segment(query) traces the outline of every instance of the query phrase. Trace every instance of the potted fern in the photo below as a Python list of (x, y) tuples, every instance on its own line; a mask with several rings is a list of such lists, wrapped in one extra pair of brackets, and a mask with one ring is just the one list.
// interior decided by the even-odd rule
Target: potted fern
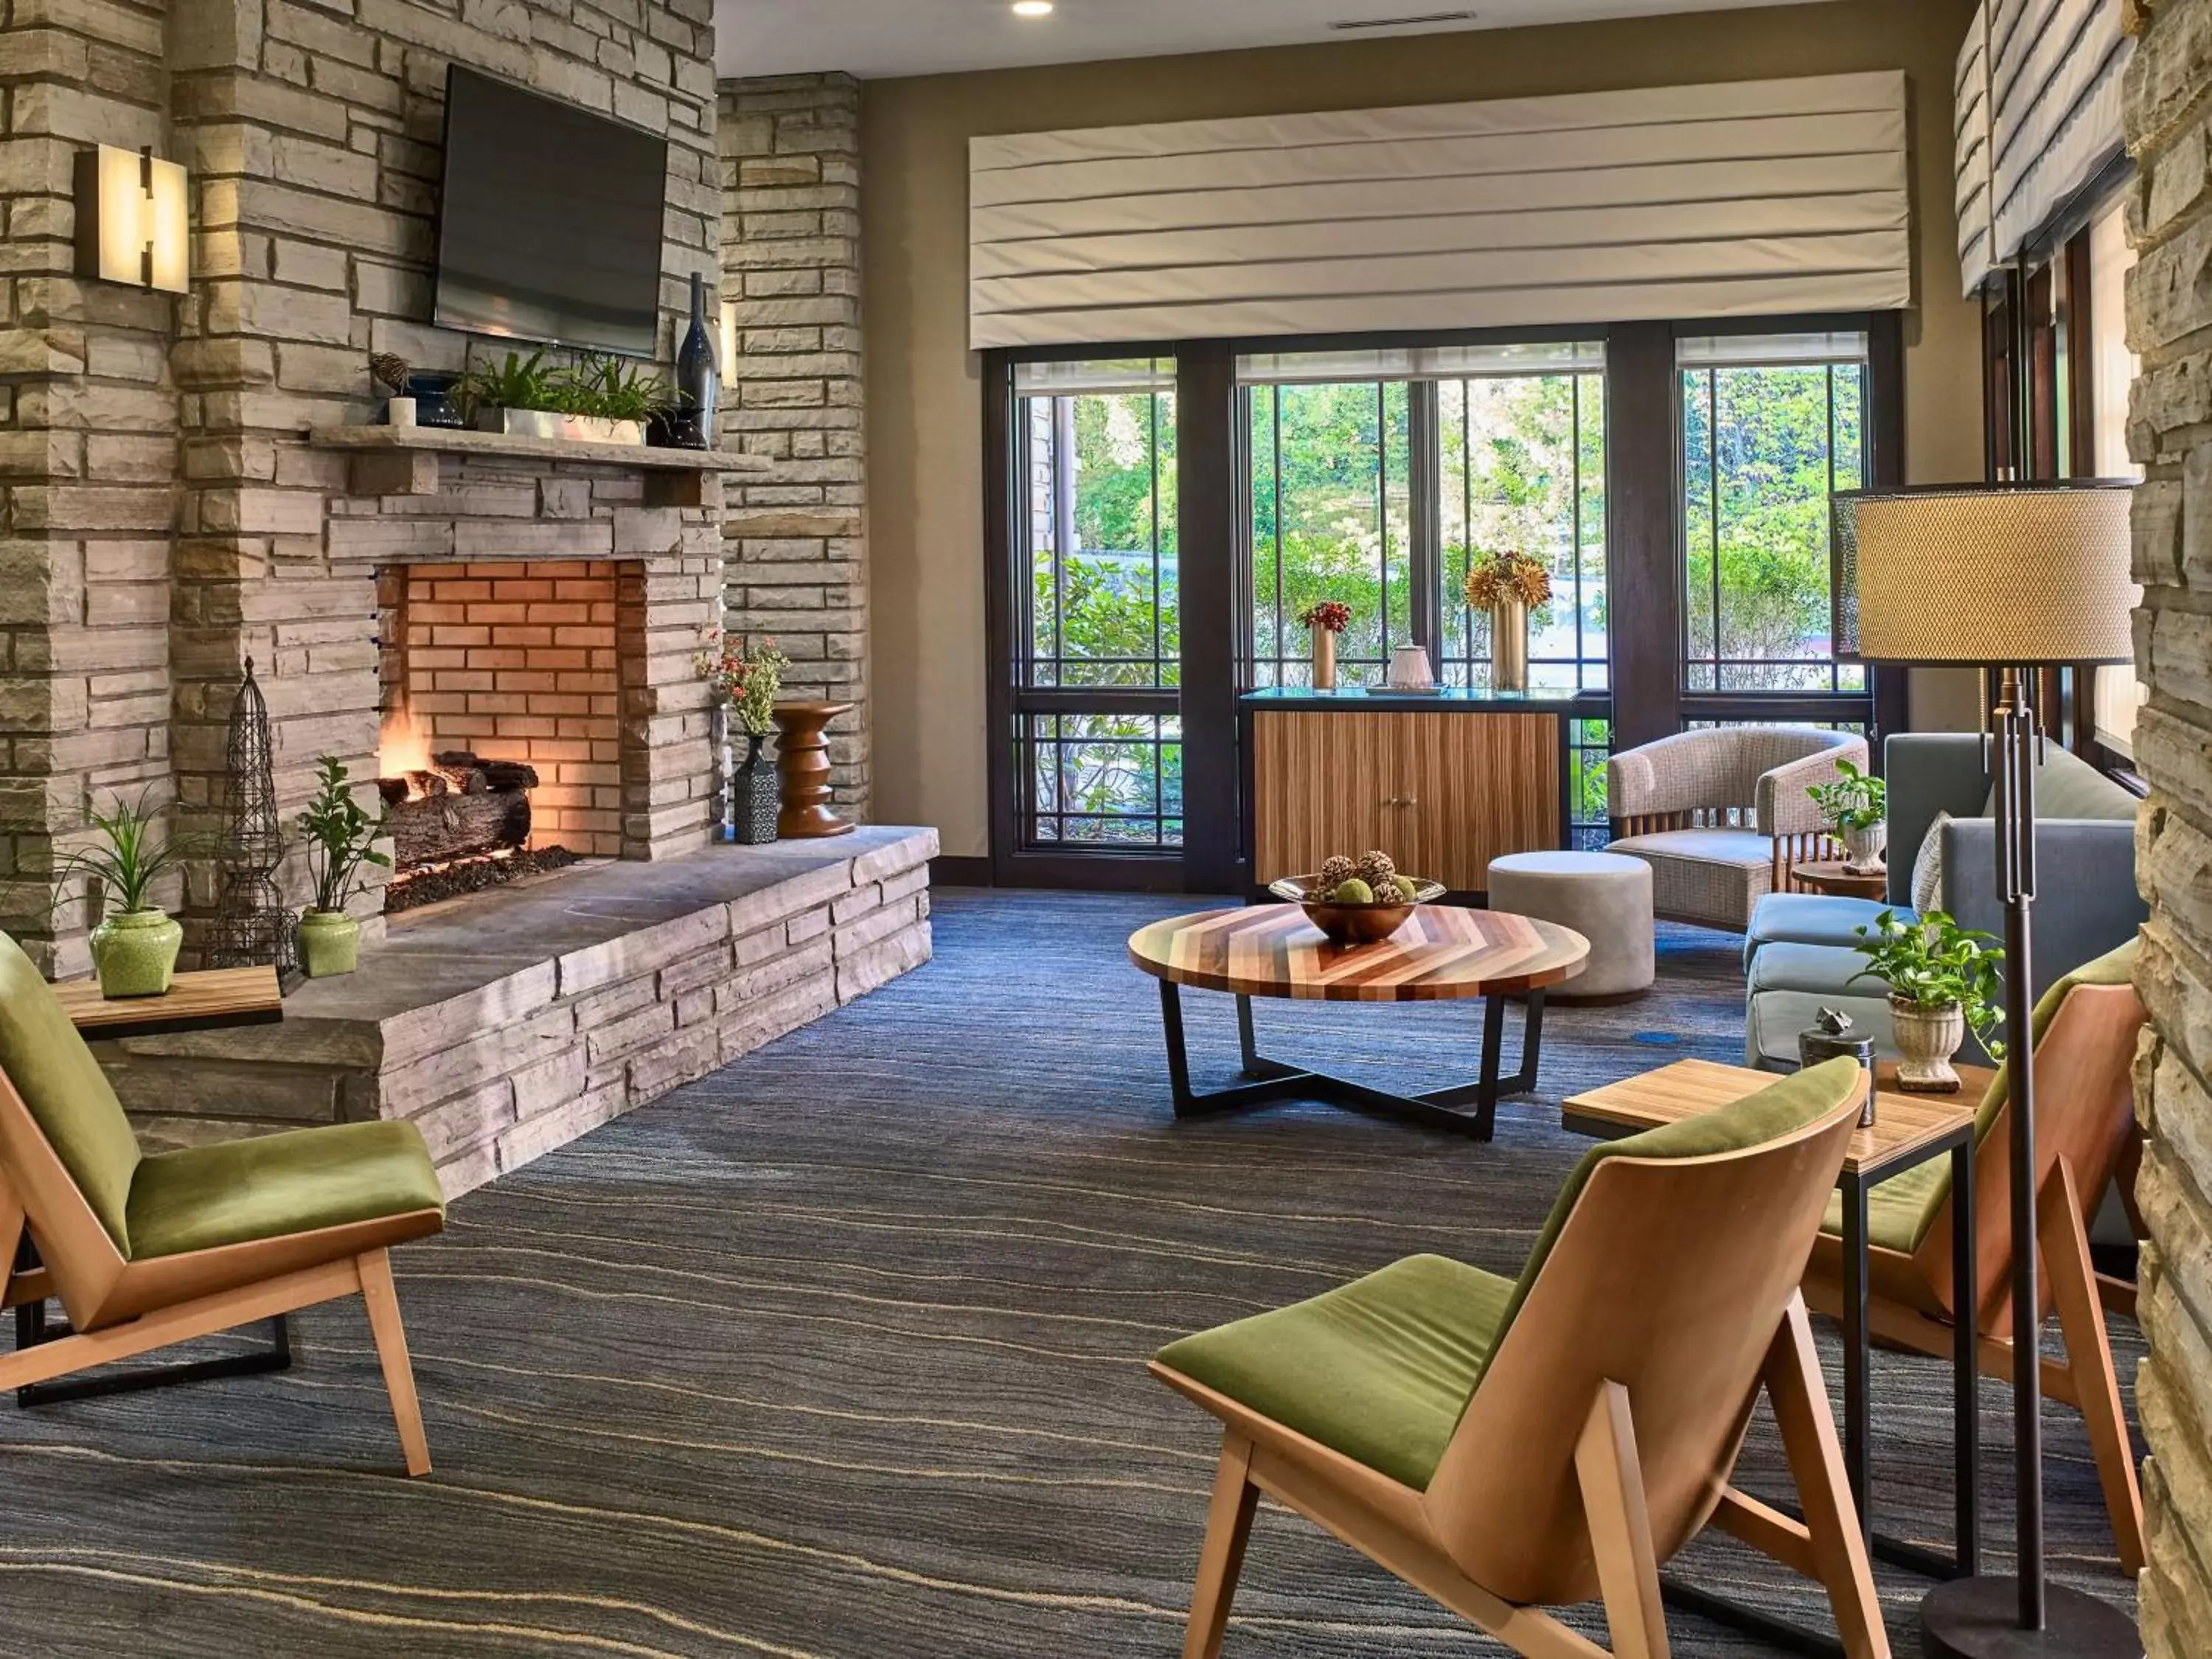
[(1852, 948), (1868, 958), (1869, 966), (1852, 979), (1877, 978), (1887, 981), (1897, 1045), (1901, 1054), (1897, 1079), (1902, 1090), (1923, 1092), (1954, 1092), (1961, 1081), (1950, 1062), (1971, 1027), (1992, 1056), (2001, 1058), (2005, 1048), (1990, 1036), (2002, 1020), (2002, 990), (1996, 965), (2005, 955), (1987, 933), (1962, 929), (1945, 912), (1931, 911), (1916, 921), (1884, 908), (1871, 925), (1856, 928), (1860, 941)]
[(297, 819), (297, 827), (308, 846), (316, 901), (303, 915), (299, 932), (302, 964), (310, 978), (352, 973), (358, 963), (360, 926), (345, 908), (359, 885), (360, 871), (365, 864), (390, 869), (392, 860), (372, 845), (387, 827), (388, 805), (372, 817), (356, 800), (345, 765), (335, 757), (325, 756), (318, 759), (319, 791)]
[(82, 875), (102, 889), (104, 915), (88, 940), (103, 996), (112, 998), (154, 997), (169, 991), (183, 936), (180, 925), (150, 897), (153, 885), (191, 856), (191, 846), (182, 838), (155, 839), (161, 810), (149, 787), (131, 801), (117, 795), (109, 811), (88, 811), (88, 818), (99, 842), (71, 853), (55, 872), (56, 904), (63, 902), (69, 882)]
[(1838, 777), (1832, 782), (1808, 787), (1808, 794), (1844, 843), (1845, 871), (1856, 875), (1880, 872), (1886, 847), (1886, 782), (1866, 773), (1848, 759), (1838, 762)]

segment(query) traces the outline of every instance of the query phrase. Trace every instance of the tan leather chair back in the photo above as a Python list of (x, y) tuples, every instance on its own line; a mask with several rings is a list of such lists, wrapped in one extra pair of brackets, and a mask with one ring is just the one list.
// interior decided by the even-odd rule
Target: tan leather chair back
[(1789, 1134), (1746, 1150), (1689, 1158), (1612, 1158), (1598, 1165), (1486, 1371), (1424, 1498), (1437, 1538), (1469, 1577), (1515, 1603), (1564, 1605), (1597, 1596), (1599, 1587), (1575, 1466), (1576, 1441), (1605, 1381), (1627, 1389), (1658, 1559), (1663, 1563), (1706, 1522), (1733, 1467), (1748, 1419), (1760, 1369), (1804, 1270), (1856, 1120), (1855, 1102), (1829, 1111)]

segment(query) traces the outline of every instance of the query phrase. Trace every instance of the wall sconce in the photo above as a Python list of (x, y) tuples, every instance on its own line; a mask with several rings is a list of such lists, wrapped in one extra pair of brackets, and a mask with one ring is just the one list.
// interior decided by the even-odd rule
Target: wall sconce
[(187, 292), (189, 272), (189, 232), (184, 166), (154, 157), (150, 148), (138, 152), (101, 144), (75, 156), (76, 271), (81, 276), (173, 293)]

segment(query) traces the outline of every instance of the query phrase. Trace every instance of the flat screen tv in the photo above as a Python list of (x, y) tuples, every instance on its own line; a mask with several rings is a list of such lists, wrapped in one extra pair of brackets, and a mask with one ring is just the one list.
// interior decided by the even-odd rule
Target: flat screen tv
[(457, 65), (448, 73), (434, 321), (457, 330), (641, 357), (656, 355), (667, 158), (665, 139)]

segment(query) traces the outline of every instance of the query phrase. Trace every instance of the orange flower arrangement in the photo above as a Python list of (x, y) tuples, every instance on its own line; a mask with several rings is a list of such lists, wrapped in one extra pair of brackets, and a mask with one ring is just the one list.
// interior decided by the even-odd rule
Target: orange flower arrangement
[(1517, 599), (1532, 610), (1548, 602), (1552, 597), (1552, 580), (1547, 563), (1536, 556), (1516, 550), (1480, 553), (1471, 565), (1463, 587), (1467, 601), (1473, 608), (1491, 610), (1504, 600)]

